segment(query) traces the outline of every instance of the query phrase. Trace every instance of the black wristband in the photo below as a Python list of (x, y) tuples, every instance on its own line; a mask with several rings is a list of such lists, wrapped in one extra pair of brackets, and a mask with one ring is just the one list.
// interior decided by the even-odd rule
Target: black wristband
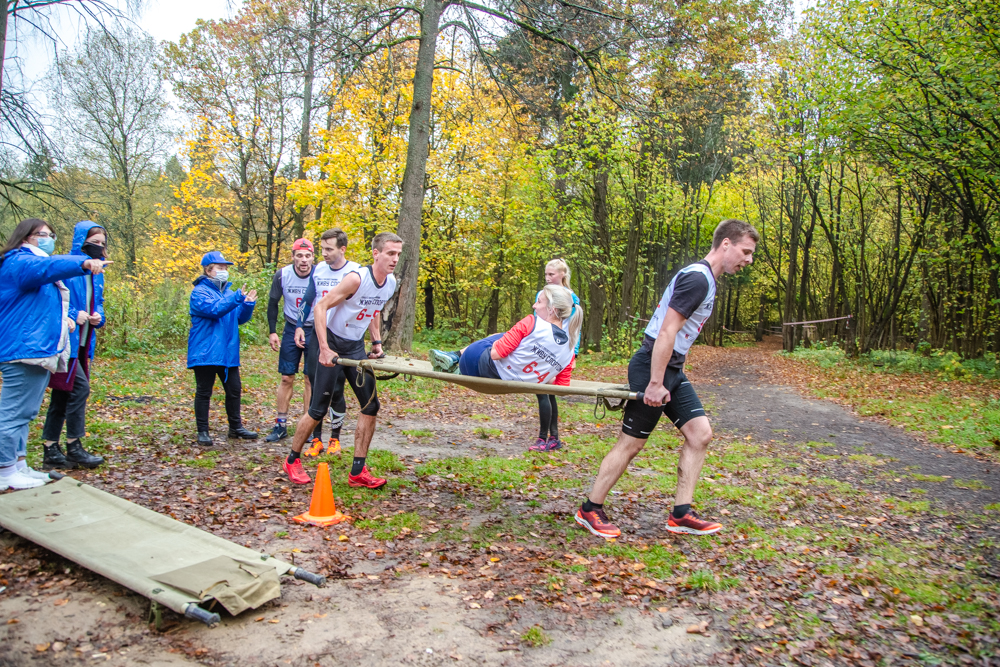
[(381, 345), (383, 341), (379, 340), (373, 340), (372, 342), (371, 340), (371, 345)]

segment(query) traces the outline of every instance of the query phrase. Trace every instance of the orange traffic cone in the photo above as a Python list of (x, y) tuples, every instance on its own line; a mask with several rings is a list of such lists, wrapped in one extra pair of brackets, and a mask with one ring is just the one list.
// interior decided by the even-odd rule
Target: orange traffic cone
[(327, 462), (321, 462), (318, 467), (316, 478), (309, 511), (292, 518), (296, 522), (318, 526), (327, 526), (334, 525), (347, 520), (348, 516), (343, 514), (336, 509)]

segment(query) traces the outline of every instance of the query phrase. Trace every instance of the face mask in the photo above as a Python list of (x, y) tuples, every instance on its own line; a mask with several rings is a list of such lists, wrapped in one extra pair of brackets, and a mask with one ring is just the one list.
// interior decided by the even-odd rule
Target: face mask
[(222, 284), (228, 283), (229, 274), (227, 270), (218, 270), (214, 276), (214, 280)]
[(93, 259), (103, 259), (105, 252), (105, 247), (88, 242), (83, 244), (81, 249), (83, 253)]
[(55, 241), (52, 237), (47, 237), (38, 239), (37, 247), (48, 254), (51, 255), (55, 252)]

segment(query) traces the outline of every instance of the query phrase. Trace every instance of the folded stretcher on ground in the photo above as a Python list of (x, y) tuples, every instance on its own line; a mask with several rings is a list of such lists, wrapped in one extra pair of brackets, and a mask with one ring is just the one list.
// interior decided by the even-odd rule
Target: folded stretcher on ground
[(42, 487), (0, 496), (0, 526), (114, 581), (148, 598), (154, 603), (210, 625), (219, 622), (220, 616), (199, 606), (214, 600), (234, 615), (280, 596), (279, 575), (289, 574), (317, 585), (324, 584), (324, 578), (132, 503), (70, 478), (66, 477)]
[[(360, 361), (338, 358), (337, 363), (344, 366), (360, 367), (370, 371), (429, 378), (451, 383), (466, 387), (480, 393), (497, 395), (516, 393), (545, 394), (561, 396), (584, 396), (602, 400), (609, 409), (619, 409), (625, 400), (641, 400), (641, 395), (631, 391), (628, 386), (618, 383), (606, 383), (571, 379), (570, 386), (559, 386), (552, 384), (540, 384), (475, 377), (434, 371), (430, 362), (406, 357), (387, 356), (381, 359)], [(613, 406), (608, 399), (617, 399), (620, 403)]]

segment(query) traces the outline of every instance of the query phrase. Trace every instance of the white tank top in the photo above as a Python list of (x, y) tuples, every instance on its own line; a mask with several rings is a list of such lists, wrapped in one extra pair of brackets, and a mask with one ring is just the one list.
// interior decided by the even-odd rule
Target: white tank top
[(339, 305), (327, 311), (327, 325), (329, 330), (339, 337), (349, 340), (362, 340), (370, 322), (374, 317), (379, 317), (384, 305), (394, 294), (396, 283), (395, 277), (391, 274), (387, 276), (385, 281), (380, 287), (374, 280), (371, 266), (359, 267), (354, 272), (359, 274), (361, 281), (359, 287), (352, 296)]
[[(298, 316), (311, 276), (301, 277), (294, 271), (294, 266), (290, 264), (281, 269), (281, 282), (283, 298), (283, 313), (286, 320), (294, 324), (297, 320)], [(313, 316), (311, 312), (305, 322), (312, 322)]]
[(680, 270), (671, 281), (664, 293), (644, 333), (654, 339), (658, 336), (668, 307), (673, 295), (675, 284), (679, 276), (694, 271), (703, 273), (706, 277), (708, 282), (708, 291), (702, 302), (685, 322), (676, 336), (673, 347), (673, 351), (680, 355), (686, 355), (707, 320), (713, 312), (716, 289), (716, 281), (711, 269), (704, 264), (699, 262), (687, 266)]
[(521, 340), (518, 346), (509, 356), (496, 360), (495, 364), (502, 379), (507, 380), (529, 382), (541, 384), (552, 384), (559, 373), (573, 361), (574, 348), (570, 340), (563, 344), (556, 343), (551, 324), (535, 316), (533, 331)]
[[(346, 261), (344, 266), (336, 270), (332, 269), (326, 261), (318, 263), (313, 272), (313, 278), (316, 294), (314, 303), (323, 297), (336, 286), (341, 282), (344, 276), (353, 271), (356, 271), (362, 267), (356, 262)], [(312, 313), (309, 314), (310, 322), (313, 316)]]

